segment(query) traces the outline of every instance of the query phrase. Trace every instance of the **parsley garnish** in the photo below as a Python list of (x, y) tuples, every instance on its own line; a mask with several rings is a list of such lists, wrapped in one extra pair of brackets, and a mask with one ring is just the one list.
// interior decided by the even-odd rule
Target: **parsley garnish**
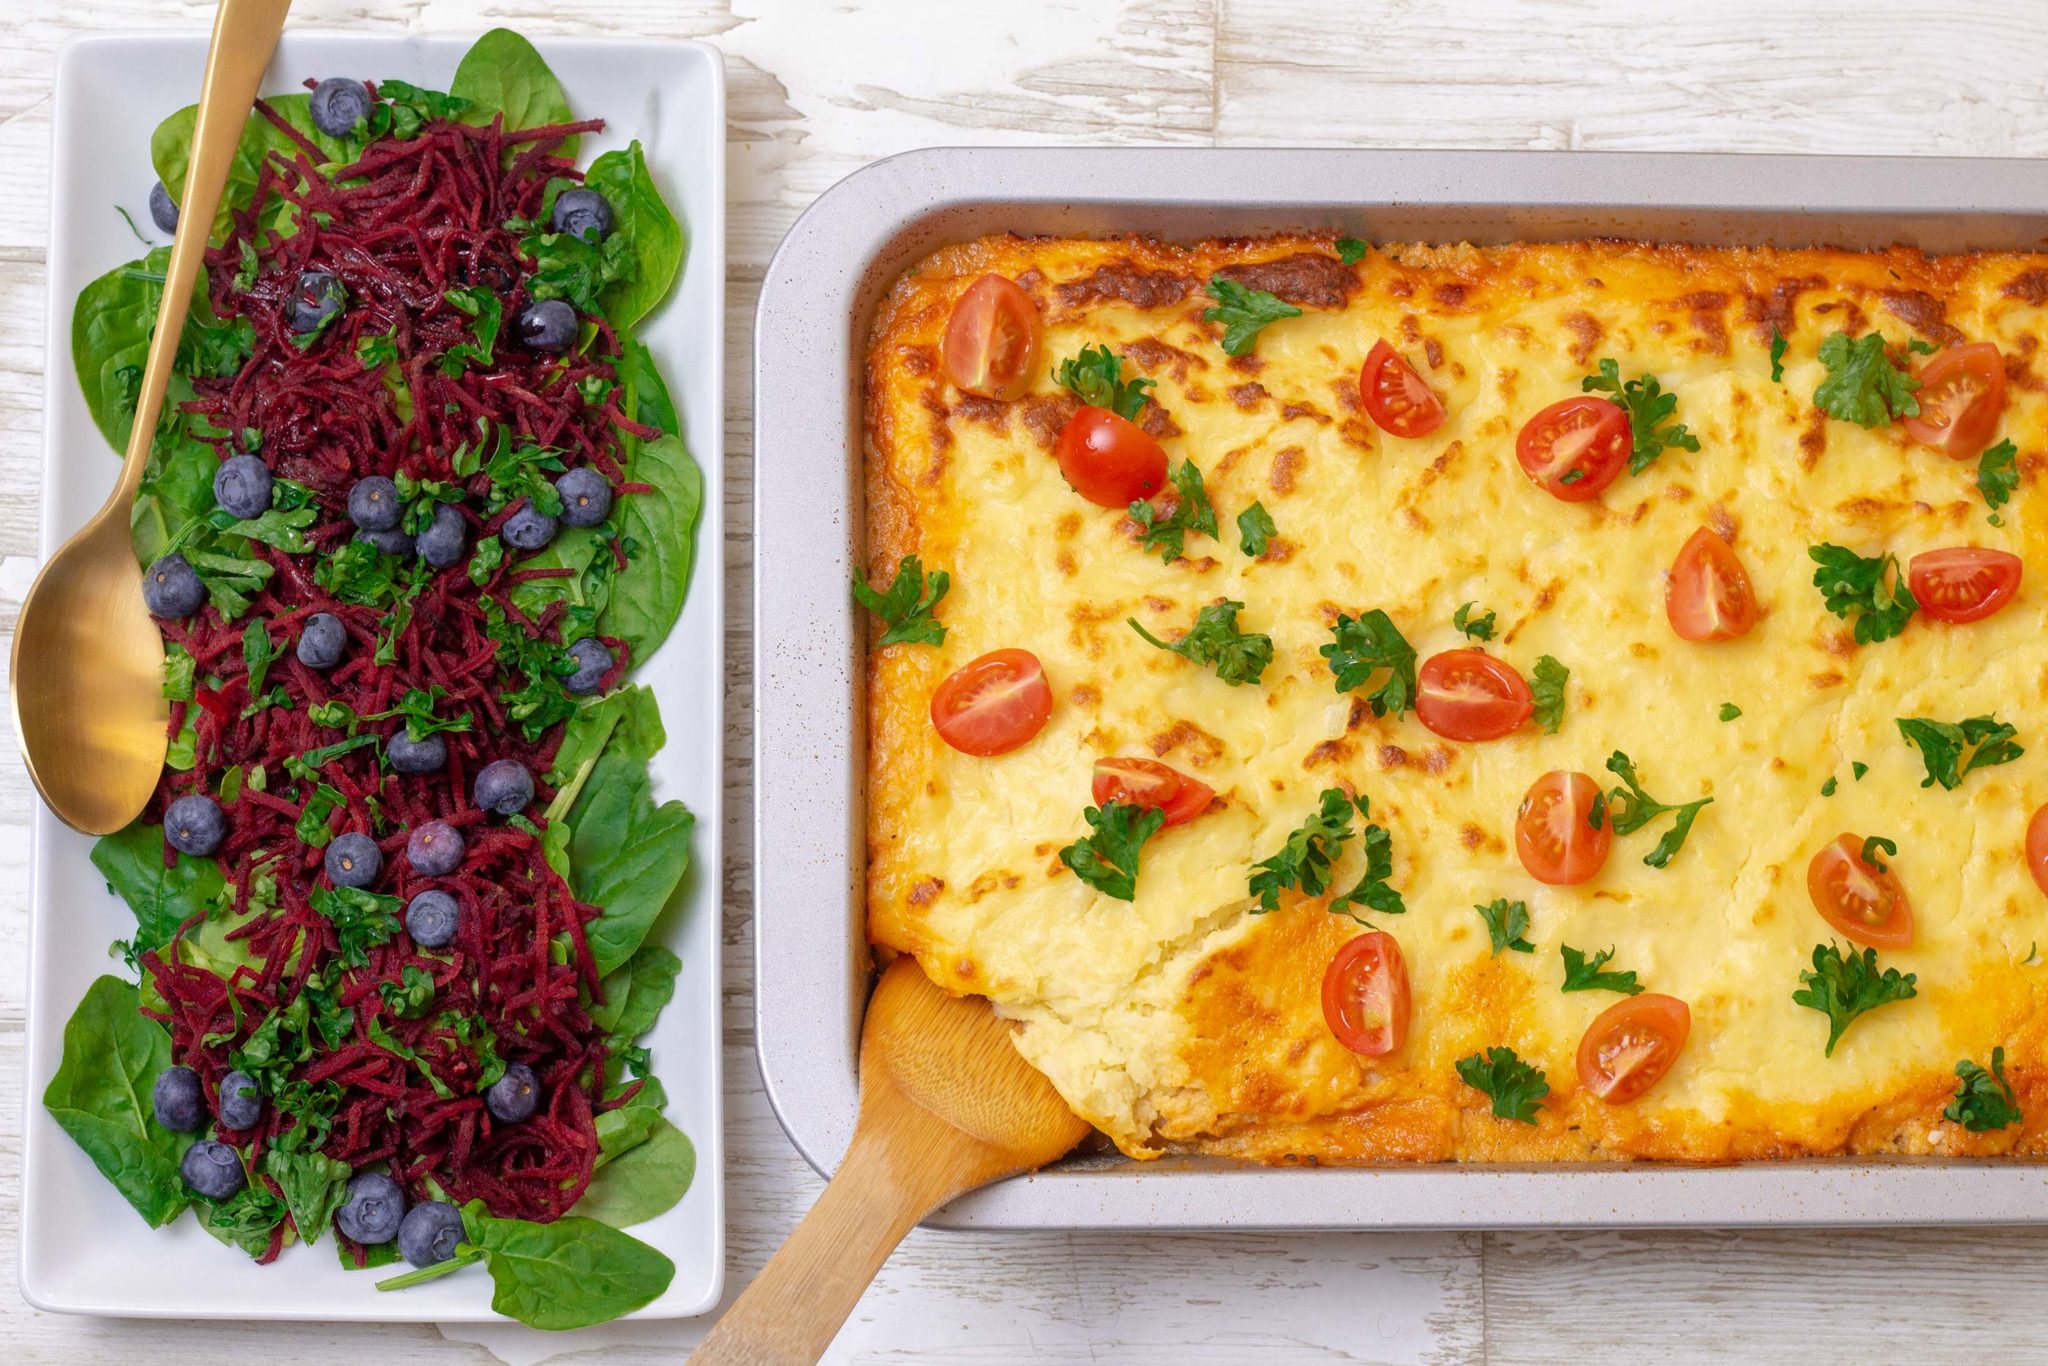
[(1220, 345), (1229, 356), (1241, 356), (1250, 352), (1260, 331), (1275, 321), (1301, 316), (1301, 309), (1288, 304), (1269, 292), (1250, 289), (1234, 281), (1221, 277), (1211, 277), (1204, 291), (1217, 302), (1217, 306), (1204, 310), (1203, 321), (1223, 323), (1226, 329)]
[(444, 291), (445, 301), (471, 318), (475, 341), (458, 343), (447, 350), (438, 363), (443, 376), (456, 377), (470, 364), (486, 368), (494, 365), (494, 346), (502, 325), (502, 303), (495, 292), (481, 285)]
[(894, 579), (886, 592), (878, 592), (861, 577), (854, 579), (853, 594), (858, 602), (885, 622), (889, 628), (875, 643), (876, 648), (897, 643), (942, 644), (948, 629), (931, 614), (950, 588), (950, 575), (945, 571), (932, 571), (928, 582), (919, 557), (913, 554), (900, 560)]
[(2013, 1089), (2005, 1078), (2003, 1067), (2004, 1049), (1994, 1046), (1990, 1071), (1967, 1059), (1958, 1062), (1954, 1070), (1959, 1079), (1953, 1101), (1943, 1110), (1944, 1117), (1971, 1132), (1983, 1132), (2003, 1128), (2021, 1121), (2022, 1117)]
[(1263, 555), (1277, 530), (1272, 518), (1260, 502), (1255, 502), (1238, 514), (1236, 521), (1240, 534), (1240, 550), (1246, 556), (1255, 558)]
[(1861, 761), (1852, 761), (1851, 767), (1854, 780), (1860, 781), (1869, 770), (1869, 766)]
[(1278, 910), (1281, 890), (1292, 887), (1307, 897), (1319, 896), (1329, 888), (1333, 862), (1351, 835), (1352, 801), (1342, 789), (1330, 788), (1320, 793), (1318, 810), (1290, 834), (1282, 850), (1254, 865), (1248, 891), (1260, 901), (1253, 915)]
[(1257, 682), (1274, 657), (1271, 636), (1238, 631), (1235, 618), (1246, 604), (1230, 599), (1201, 608), (1193, 627), (1177, 641), (1169, 644), (1150, 633), (1134, 618), (1126, 619), (1131, 628), (1154, 647), (1172, 652), (1198, 665), (1213, 665), (1220, 680), (1233, 686)]
[(1362, 260), (1368, 249), (1368, 245), (1365, 241), (1353, 238), (1339, 238), (1334, 244), (1339, 260), (1346, 264), (1356, 264)]
[(1922, 338), (1914, 337), (1907, 342), (1907, 352), (1927, 355), (1935, 354), (1939, 348), (1932, 342)]
[(1669, 426), (1663, 426), (1672, 416), (1678, 403), (1676, 394), (1663, 392), (1657, 376), (1646, 374), (1625, 383), (1620, 378), (1618, 362), (1609, 357), (1600, 361), (1600, 374), (1582, 379), (1582, 392), (1606, 391), (1629, 414), (1632, 437), (1629, 473), (1640, 474), (1667, 449), (1676, 448), (1697, 453), (1701, 444), (1683, 423), (1672, 422)]
[(1483, 1057), (1478, 1052), (1456, 1062), (1457, 1074), (1465, 1083), (1489, 1097), (1493, 1115), (1534, 1125), (1540, 1102), (1550, 1090), (1541, 1071), (1520, 1059), (1510, 1047), (1489, 1048)]
[(1129, 516), (1143, 529), (1142, 546), (1147, 551), (1158, 550), (1167, 564), (1183, 557), (1186, 533), (1193, 531), (1217, 538), (1218, 530), (1215, 512), (1208, 497), (1201, 472), (1191, 461), (1184, 460), (1171, 471), (1170, 478), (1178, 495), (1173, 512), (1162, 518), (1149, 500), (1133, 500), (1128, 507)]
[(1731, 702), (1725, 702), (1720, 705), (1718, 713), (1719, 720), (1723, 722), (1730, 722), (1740, 717), (1743, 713), (1739, 706)]
[(1881, 836), (1872, 836), (1865, 839), (1861, 848), (1860, 859), (1880, 873), (1888, 872), (1888, 866), (1882, 858), (1896, 856), (1899, 848), (1894, 841)]
[(1533, 672), (1531, 690), (1534, 702), (1533, 716), (1546, 734), (1555, 734), (1562, 725), (1566, 700), (1566, 688), (1571, 671), (1550, 655), (1540, 656)]
[(1493, 956), (1507, 949), (1527, 954), (1535, 952), (1533, 946), (1525, 937), (1531, 922), (1525, 902), (1518, 900), (1511, 902), (1503, 898), (1496, 898), (1492, 903), (1473, 906), (1487, 926)]
[(1831, 416), (1870, 428), (1884, 426), (1899, 417), (1916, 415), (1921, 411), (1914, 393), (1920, 383), (1893, 364), (1882, 335), (1874, 331), (1858, 340), (1839, 330), (1824, 339), (1817, 352), (1829, 373), (1815, 391), (1813, 403)]
[(1107, 409), (1128, 420), (1135, 421), (1147, 401), (1146, 390), (1154, 387), (1155, 381), (1141, 378), (1128, 381), (1121, 379), (1121, 359), (1106, 346), (1090, 346), (1082, 349), (1078, 356), (1062, 361), (1055, 374), (1055, 382), (1074, 393), (1086, 404)]
[(275, 698), (264, 696), (264, 684), (271, 664), (285, 653), (286, 645), (281, 641), (273, 643), (262, 621), (252, 619), (245, 629), (243, 640), (243, 655), (247, 673), (246, 688), (249, 700), (242, 713), (245, 719), (268, 707), (277, 704)]
[(1370, 821), (1370, 800), (1362, 795), (1354, 800), (1363, 821), (1363, 844), (1368, 864), (1359, 881), (1349, 890), (1334, 897), (1328, 908), (1331, 912), (1346, 914), (1361, 923), (1368, 923), (1346, 908), (1357, 905), (1387, 915), (1405, 914), (1407, 908), (1400, 892), (1386, 884), (1392, 871), (1391, 834), (1383, 827)]
[(1112, 801), (1100, 808), (1088, 807), (1083, 814), (1092, 832), (1059, 850), (1059, 858), (1079, 879), (1108, 896), (1128, 902), (1134, 900), (1141, 847), (1164, 823), (1164, 811), (1155, 807), (1143, 807)]
[(1824, 1052), (1828, 1057), (1848, 1026), (1864, 1013), (1888, 1003), (1910, 999), (1915, 993), (1916, 975), (1891, 969), (1878, 974), (1875, 949), (1845, 955), (1832, 943), (1816, 946), (1812, 955), (1813, 970), (1801, 972), (1802, 989), (1793, 994), (1793, 1002), (1825, 1013), (1830, 1018), (1830, 1032)]
[(1483, 642), (1490, 641), (1495, 633), (1496, 613), (1490, 609), (1482, 616), (1474, 619), (1470, 614), (1476, 603), (1469, 601), (1456, 608), (1453, 617), (1453, 626), (1468, 638)]
[(417, 964), (407, 963), (403, 968), (400, 981), (384, 981), (379, 984), (378, 992), (386, 1008), (399, 1018), (408, 1020), (420, 1018), (430, 1009), (435, 998), (435, 986), (432, 974)]
[(2010, 500), (2018, 485), (2019, 479), (2016, 463), (2017, 448), (2009, 438), (1986, 449), (1979, 458), (1976, 485), (1990, 512), (1988, 520), (1992, 525), (2004, 525), (1997, 510)]
[(1809, 546), (1809, 555), (1818, 566), (1813, 576), (1814, 585), (1823, 592), (1826, 609), (1845, 620), (1853, 619), (1854, 637), (1858, 645), (1878, 642), (1898, 636), (1919, 606), (1900, 569), (1896, 556), (1888, 552), (1879, 557), (1864, 557), (1832, 542)]
[(396, 934), (399, 927), (398, 913), (404, 904), (398, 897), (350, 887), (315, 888), (309, 895), (310, 906), (333, 923), (342, 960), (351, 967), (366, 966), (368, 949), (382, 945)]
[(1561, 990), (1566, 993), (1596, 990), (1604, 990), (1632, 996), (1643, 992), (1635, 971), (1603, 971), (1603, 966), (1614, 958), (1614, 947), (1599, 951), (1589, 962), (1581, 951), (1569, 945), (1561, 945), (1561, 952), (1565, 973)]
[(1340, 614), (1332, 630), (1334, 639), (1318, 652), (1328, 660), (1339, 693), (1359, 688), (1385, 669), (1383, 682), (1366, 697), (1374, 715), (1401, 714), (1413, 707), (1416, 693), (1416, 652), (1382, 609), (1374, 609), (1354, 618)]
[(1824, 797), (1830, 797), (1834, 795), (1838, 787), (1838, 779), (1831, 775), (1823, 784), (1820, 789), (1820, 794)]
[(1710, 797), (1679, 805), (1663, 804), (1650, 797), (1639, 784), (1634, 764), (1625, 753), (1616, 750), (1605, 766), (1623, 780), (1623, 785), (1612, 789), (1605, 800), (1605, 811), (1613, 832), (1618, 835), (1632, 834), (1666, 813), (1674, 813), (1677, 819), (1643, 861), (1650, 867), (1663, 868), (1684, 845), (1699, 811), (1714, 800)]
[(1974, 769), (2012, 762), (2025, 752), (2016, 742), (2016, 727), (1996, 721), (1995, 715), (1987, 714), (1952, 724), (1927, 718), (1900, 718), (1895, 722), (1906, 741), (1920, 750), (1928, 774), (1920, 785), (1924, 788), (1939, 784), (1951, 791)]
[(1783, 359), (1788, 347), (1788, 339), (1781, 334), (1777, 326), (1773, 323), (1770, 344), (1771, 381), (1782, 384), (1784, 371)]

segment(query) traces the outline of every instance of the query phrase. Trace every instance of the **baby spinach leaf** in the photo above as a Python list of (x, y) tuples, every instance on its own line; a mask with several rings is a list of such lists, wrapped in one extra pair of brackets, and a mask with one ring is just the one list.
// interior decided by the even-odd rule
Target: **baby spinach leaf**
[(629, 566), (617, 576), (609, 604), (599, 618), (600, 632), (626, 639), (636, 663), (644, 662), (665, 639), (680, 613), (688, 588), (693, 559), (695, 529), (703, 504), (703, 475), (680, 439), (667, 435), (638, 449), (628, 473), (631, 479), (651, 485), (651, 492), (624, 496), (617, 519)]
[(188, 1204), (178, 1165), (197, 1134), (178, 1134), (156, 1124), (151, 1092), (157, 1075), (171, 1064), (171, 1039), (161, 1025), (140, 1015), (137, 986), (107, 974), (92, 984), (64, 1028), (61, 1062), (43, 1094), (43, 1104), (57, 1124), (79, 1144), (100, 1171), (152, 1228), (169, 1224)]
[(567, 852), (573, 869), (572, 886), (580, 899), (605, 908), (605, 913), (586, 927), (586, 937), (599, 975), (608, 974), (631, 959), (681, 882), (689, 862), (689, 837), (695, 818), (680, 802), (654, 803), (646, 764), (665, 739), (651, 701), (624, 714), (565, 820), (571, 830)]
[(589, 1012), (594, 1023), (609, 1034), (629, 1041), (651, 1029), (660, 1011), (672, 1000), (681, 963), (674, 953), (657, 944), (644, 944), (627, 963), (601, 979), (604, 1002), (592, 1005)]
[[(274, 151), (292, 160), (303, 154), (299, 144), (253, 108), (232, 159), (223, 197), (209, 236), (215, 243), (223, 239), (234, 211), (250, 204), (264, 161)], [(181, 200), (190, 157), (197, 105), (187, 105), (167, 117), (153, 133), (150, 148), (152, 165), (174, 201)], [(324, 155), (325, 164), (353, 161), (364, 144), (354, 137), (334, 138), (319, 130), (310, 116), (310, 92), (265, 97), (263, 102)]]
[(223, 1244), (239, 1248), (252, 1258), (260, 1258), (268, 1251), (273, 1232), (288, 1212), (286, 1204), (261, 1183), (251, 1182), (230, 1198), (218, 1201), (201, 1197), (199, 1203), (202, 1208), (201, 1227)]
[[(461, 122), (486, 127), (495, 114), (502, 114), (506, 130), (521, 130), (568, 122), (574, 117), (560, 82), (528, 39), (510, 29), (496, 28), (479, 37), (458, 64), (447, 93), (469, 103), (460, 115)], [(561, 142), (561, 156), (575, 158), (579, 138), (572, 135)]]
[(636, 139), (625, 149), (606, 152), (594, 160), (585, 175), (585, 185), (603, 194), (613, 209), (612, 236), (624, 238), (635, 268), (628, 276), (604, 287), (600, 295), (605, 312), (616, 327), (631, 326), (663, 300), (679, 275), (686, 251), (686, 234), (662, 198), (648, 170), (641, 145)]
[[(695, 1149), (688, 1137), (666, 1120), (654, 1114), (645, 1137), (601, 1165), (575, 1208), (578, 1214), (618, 1228), (656, 1218), (679, 1202), (692, 1183), (696, 1164)], [(639, 1107), (630, 1107), (617, 1113), (631, 1113)]]
[(565, 1330), (608, 1321), (648, 1304), (667, 1289), (674, 1275), (674, 1264), (658, 1250), (594, 1219), (572, 1215), (544, 1224), (491, 1217), (476, 1200), (463, 1209), (468, 1244), (482, 1254), (495, 1285), (492, 1309), (538, 1329)]
[(131, 959), (166, 944), (183, 921), (216, 905), (226, 884), (213, 859), (181, 857), (175, 867), (165, 868), (162, 827), (137, 823), (97, 841), (90, 854), (93, 863), (135, 915), (138, 929), (127, 945)]

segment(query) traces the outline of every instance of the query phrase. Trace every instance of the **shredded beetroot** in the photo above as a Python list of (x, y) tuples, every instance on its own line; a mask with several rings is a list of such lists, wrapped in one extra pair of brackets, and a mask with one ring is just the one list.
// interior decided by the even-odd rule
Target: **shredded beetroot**
[[(415, 1200), (436, 1184), (457, 1202), (478, 1198), (496, 1215), (546, 1221), (566, 1212), (589, 1183), (597, 1150), (593, 1114), (603, 1108), (605, 1041), (578, 998), (599, 990), (583, 927), (601, 911), (579, 901), (544, 859), (539, 839), (473, 805), (470, 781), (483, 764), (508, 756), (543, 776), (560, 741), (559, 726), (531, 742), (509, 726), (499, 696), (516, 685), (486, 633), (486, 599), (531, 633), (559, 644), (560, 603), (531, 618), (509, 601), (513, 584), (568, 570), (496, 571), (479, 587), (461, 563), (434, 576), (416, 597), (387, 666), (372, 658), (388, 613), (335, 599), (314, 581), (315, 563), (350, 540), (347, 490), (371, 473), (453, 481), (452, 452), (477, 438), (479, 418), (619, 478), (618, 430), (643, 431), (610, 406), (585, 402), (578, 381), (614, 379), (617, 341), (605, 326), (589, 351), (550, 356), (521, 347), (513, 334), (529, 267), (506, 220), (538, 217), (548, 179), (577, 175), (558, 151), (561, 138), (602, 127), (598, 120), (523, 131), (432, 122), (413, 139), (384, 139), (329, 177), (314, 170), (321, 154), (259, 101), (259, 111), (300, 144), (294, 156), (272, 153), (224, 245), (208, 252), (211, 305), (222, 318), (245, 317), (255, 332), (254, 357), (233, 377), (199, 381), (188, 409), (228, 434), (254, 427), (271, 470), (312, 490), (319, 506), (311, 556), (254, 548), (276, 571), (250, 609), (288, 647), (314, 611), (338, 616), (351, 638), (343, 663), (324, 674), (301, 665), (290, 648), (272, 664), (263, 691), (282, 683), (292, 704), (244, 713), (251, 701), (242, 645), (247, 618), (228, 623), (213, 609), (163, 628), (219, 686), (199, 688), (193, 708), (197, 763), (190, 773), (166, 772), (149, 819), (186, 791), (214, 791), (226, 769), (263, 770), (268, 782), (222, 801), (230, 832), (215, 856), (248, 920), (231, 931), (254, 957), (227, 981), (167, 948), (143, 957), (179, 1062), (197, 1069), (214, 1098), (231, 1056), (273, 1011), (290, 1006), (317, 972), (354, 1018), (346, 1039), (317, 1045), (290, 1078), (342, 1088), (323, 1152), (356, 1168), (382, 1160)], [(313, 787), (287, 777), (285, 760), (343, 738), (309, 719), (309, 708), (335, 700), (366, 716), (433, 684), (447, 690), (438, 715), (471, 714), (471, 730), (446, 734), (448, 761), (438, 773), (412, 777), (380, 770), (381, 743), (327, 761), (320, 777), (345, 796), (327, 828), (371, 833), (387, 856), (376, 890), (406, 900), (429, 886), (451, 892), (463, 911), (456, 941), (429, 957), (401, 930), (354, 968), (341, 963), (335, 927), (308, 899), (324, 882), (321, 853), (294, 832)], [(480, 1095), (482, 1058), (459, 1038), (454, 1019), (481, 1020), (503, 1059), (531, 1065), (544, 1089), (541, 1109), (522, 1124), (495, 1121)], [(492, 365), (444, 375), (435, 360), (472, 336), (471, 317), (444, 301), (444, 290), (481, 285), (500, 296), (505, 322)], [(349, 296), (343, 315), (302, 350), (286, 323), (287, 297), (303, 269), (333, 271)], [(402, 857), (406, 830), (434, 818), (462, 829), (468, 854), (451, 876), (423, 878)], [(399, 1019), (378, 993), (411, 965), (433, 975), (436, 1001), (423, 1019)], [(393, 334), (403, 377), (403, 400), (356, 354), (359, 339)], [(253, 1145), (252, 1162), (297, 1120), (270, 1103), (255, 1133), (226, 1136)], [(276, 882), (275, 906), (251, 903), (252, 880), (267, 865)], [(260, 262), (252, 288), (234, 287), (246, 243)], [(281, 239), (264, 226), (289, 204), (297, 230)], [(485, 523), (465, 501), (471, 544), (512, 509)], [(372, 1037), (373, 1023), (419, 1059), (402, 1058)], [(605, 639), (616, 659), (607, 687), (626, 669), (624, 641)], [(405, 722), (392, 718), (365, 726), (386, 738)], [(543, 780), (530, 815), (554, 795)], [(482, 496), (490, 481), (478, 474), (466, 491)], [(172, 707), (173, 734), (189, 709)]]

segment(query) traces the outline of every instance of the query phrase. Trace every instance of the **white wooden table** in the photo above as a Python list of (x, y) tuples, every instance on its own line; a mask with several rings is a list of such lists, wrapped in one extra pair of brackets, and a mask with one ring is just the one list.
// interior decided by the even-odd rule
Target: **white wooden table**
[[(478, 30), (500, 21), (534, 34), (584, 31), (709, 39), (725, 51), (731, 87), (728, 407), (729, 799), (725, 942), (731, 1292), (737, 1293), (812, 1200), (821, 1184), (784, 1140), (758, 1086), (750, 1029), (750, 860), (751, 316), (765, 260), (791, 220), (820, 190), (869, 159), (920, 144), (1042, 142), (1383, 145), (2040, 156), (2048, 152), (2048, 5), (2041, 0), (1666, 0), (548, 0), (299, 0), (302, 26)], [(1204, 1363), (1879, 1360), (1969, 1363), (2038, 1360), (2048, 1339), (2047, 1230), (1901, 1230), (1859, 1233), (1332, 1235), (912, 1234), (833, 1348), (836, 1361)], [(705, 1331), (702, 1322), (619, 1328), (563, 1339), (515, 1328), (349, 1327), (90, 1321), (34, 1313), (16, 1290), (28, 818), (34, 798), (9, 736), (0, 745), (0, 1215), (0, 1356), (8, 1360), (192, 1360), (275, 1363), (426, 1359), (531, 1361), (608, 1347), (605, 1359), (672, 1359)], [(0, 0), (0, 658), (34, 567), (39, 458), (50, 91), (56, 45), (69, 30), (207, 24), (203, 0)]]

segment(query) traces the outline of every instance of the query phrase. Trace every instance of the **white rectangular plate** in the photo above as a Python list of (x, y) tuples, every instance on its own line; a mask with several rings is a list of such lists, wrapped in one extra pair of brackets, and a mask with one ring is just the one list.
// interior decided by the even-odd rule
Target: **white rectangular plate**
[[(674, 633), (635, 675), (657, 695), (669, 742), (653, 763), (657, 799), (680, 798), (697, 816), (683, 898), (655, 931), (683, 959), (674, 999), (646, 1041), (671, 1100), (666, 1114), (696, 1145), (697, 1177), (685, 1198), (665, 1215), (631, 1230), (677, 1264), (670, 1290), (631, 1317), (668, 1319), (705, 1312), (720, 1299), (723, 1277), (720, 985), (722, 646), (722, 311), (724, 244), (724, 81), (719, 55), (706, 44), (544, 38), (537, 42), (579, 117), (604, 117), (607, 130), (584, 141), (584, 158), (639, 138), (656, 181), (688, 231), (688, 253), (678, 289), (635, 332), (651, 348), (670, 387), (706, 486), (690, 595)], [(342, 1270), (330, 1236), (261, 1268), (187, 1219), (151, 1231), (43, 1110), (39, 1099), (59, 1061), (64, 1023), (94, 977), (121, 968), (107, 947), (133, 930), (133, 918), (87, 860), (92, 841), (38, 808), (33, 829), (27, 1091), (20, 1274), (24, 1297), (41, 1309), (102, 1315), (344, 1320), (491, 1321), (489, 1276), (467, 1272), (401, 1292), (377, 1293), (378, 1272)], [(73, 301), (88, 281), (143, 252), (116, 206), (148, 231), (149, 137), (160, 119), (196, 98), (207, 49), (204, 34), (94, 36), (68, 43), (59, 59), (55, 109), (41, 548), (45, 555), (95, 512), (111, 487), (119, 464), (90, 419), (70, 362)], [(445, 90), (470, 36), (362, 36), (292, 32), (281, 43), (263, 89), (292, 92), (308, 74), (394, 77)]]

